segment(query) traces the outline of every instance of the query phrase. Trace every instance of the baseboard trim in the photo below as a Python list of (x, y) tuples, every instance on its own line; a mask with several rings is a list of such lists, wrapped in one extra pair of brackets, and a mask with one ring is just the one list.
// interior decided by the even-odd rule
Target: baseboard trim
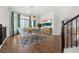
[(3, 45), (7, 39), (7, 38), (11, 37), (9, 36), (5, 38), (3, 42), (0, 46), (0, 50), (1, 49)]

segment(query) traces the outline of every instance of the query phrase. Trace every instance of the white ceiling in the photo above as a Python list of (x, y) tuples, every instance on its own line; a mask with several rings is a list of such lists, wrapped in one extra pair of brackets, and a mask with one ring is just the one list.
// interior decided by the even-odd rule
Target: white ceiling
[(34, 7), (28, 6), (13, 6), (9, 7), (11, 10), (16, 12), (28, 15), (40, 16), (47, 13), (51, 12), (54, 8), (55, 7), (49, 6), (32, 6)]
[[(72, 14), (71, 9), (73, 11), (77, 10), (79, 14), (79, 7), (77, 6), (70, 6), (72, 7), (66, 6), (9, 6), (9, 9), (12, 11), (23, 14), (30, 16), (29, 15), (37, 16), (41, 16), (51, 12), (58, 12), (56, 11), (60, 12), (61, 9), (61, 14), (64, 10), (64, 13), (68, 11), (71, 12)], [(69, 10), (70, 10), (71, 11), (69, 11)]]

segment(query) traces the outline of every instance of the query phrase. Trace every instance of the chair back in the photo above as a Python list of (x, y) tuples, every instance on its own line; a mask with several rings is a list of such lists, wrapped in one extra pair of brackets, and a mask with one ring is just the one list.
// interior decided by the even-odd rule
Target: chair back
[(28, 32), (23, 30), (23, 28), (18, 28), (18, 31), (20, 35), (24, 36), (28, 36), (30, 34)]

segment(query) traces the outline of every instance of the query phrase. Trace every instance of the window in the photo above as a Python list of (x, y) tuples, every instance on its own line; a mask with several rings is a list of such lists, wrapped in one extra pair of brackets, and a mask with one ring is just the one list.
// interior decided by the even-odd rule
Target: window
[(23, 28), (29, 28), (29, 18), (27, 17), (25, 17), (21, 15), (20, 20), (20, 27)]
[(14, 34), (17, 34), (18, 24), (18, 16), (15, 12), (14, 14)]

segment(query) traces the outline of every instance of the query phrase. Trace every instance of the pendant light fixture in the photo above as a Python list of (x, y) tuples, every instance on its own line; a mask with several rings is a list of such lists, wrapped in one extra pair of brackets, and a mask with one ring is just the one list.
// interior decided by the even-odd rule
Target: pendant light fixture
[(32, 39), (32, 23), (31, 25), (32, 19), (32, 15), (33, 17), (32, 10), (33, 6), (30, 6), (30, 14), (29, 19), (30, 17), (29, 22), (29, 30), (31, 34), (30, 38), (30, 42)]

